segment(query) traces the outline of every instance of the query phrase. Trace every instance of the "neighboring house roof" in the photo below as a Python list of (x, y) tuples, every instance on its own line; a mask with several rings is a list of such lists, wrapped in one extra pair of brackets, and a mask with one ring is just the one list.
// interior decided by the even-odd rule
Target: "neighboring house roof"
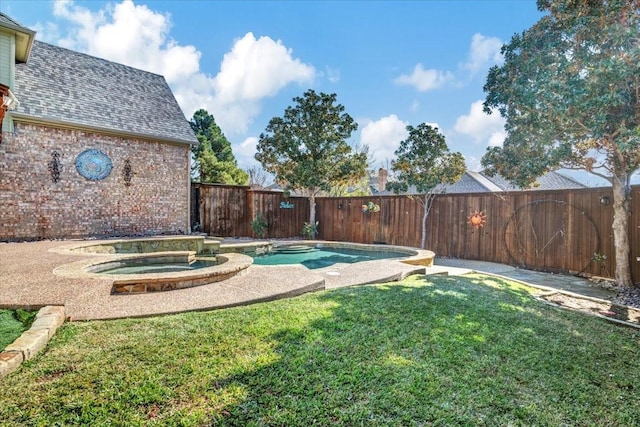
[[(437, 186), (434, 192), (439, 193), (453, 194), (466, 193), (478, 193), (516, 191), (539, 190), (556, 190), (567, 189), (584, 188), (587, 186), (571, 178), (557, 172), (550, 172), (540, 177), (536, 181), (537, 185), (531, 188), (524, 189), (514, 185), (500, 175), (496, 175), (492, 177), (483, 172), (466, 171), (462, 176), (460, 180), (453, 184), (444, 184)], [(411, 187), (405, 194), (418, 194), (416, 187)], [(381, 192), (376, 193), (376, 195), (390, 195), (394, 193), (386, 190)]]
[(181, 143), (197, 144), (197, 140), (164, 77), (159, 75), (34, 40), (28, 63), (15, 65), (15, 93), (21, 104), (10, 114), (16, 119), (57, 124), (72, 127), (111, 132), (123, 135)]
[(504, 191), (503, 190), (481, 174), (477, 172), (467, 171), (462, 176), (460, 180), (453, 184), (442, 184), (436, 187), (436, 192), (441, 193), (453, 194), (462, 193), (496, 192)]
[[(538, 178), (535, 185), (531, 188), (524, 190), (556, 190), (569, 189), (584, 188), (587, 186), (572, 178), (557, 172), (553, 171)], [(504, 191), (519, 191), (524, 189), (511, 183), (499, 174), (492, 177), (487, 176), (483, 171), (481, 174), (501, 188)]]

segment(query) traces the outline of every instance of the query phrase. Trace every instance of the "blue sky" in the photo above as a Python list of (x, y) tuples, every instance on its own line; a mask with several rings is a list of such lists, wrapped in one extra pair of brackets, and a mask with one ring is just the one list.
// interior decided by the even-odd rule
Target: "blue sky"
[[(501, 63), (500, 48), (514, 34), (529, 28), (541, 17), (534, 0), (436, 1), (222, 1), (191, 0), (173, 1), (80, 1), (0, 0), (0, 10), (36, 32), (39, 40), (165, 75), (188, 120), (197, 108), (205, 108), (212, 114), (233, 146), (234, 153), (241, 167), (257, 165), (253, 158), (258, 137), (273, 116), (281, 116), (294, 97), (308, 89), (337, 94), (338, 101), (360, 125), (351, 142), (369, 146), (373, 156), (373, 168), (387, 166), (405, 133), (406, 124), (435, 123), (445, 136), (451, 150), (462, 152), (471, 170), (480, 170), (479, 161), (487, 146), (501, 143), (504, 137), (502, 120), (497, 113), (489, 116), (482, 112), (483, 87), (489, 66)], [(594, 178), (580, 177), (585, 183), (596, 184)]]

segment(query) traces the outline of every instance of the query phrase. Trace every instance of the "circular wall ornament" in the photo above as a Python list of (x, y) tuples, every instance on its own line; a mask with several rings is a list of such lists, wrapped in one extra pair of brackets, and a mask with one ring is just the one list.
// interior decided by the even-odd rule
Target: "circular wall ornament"
[(471, 225), (475, 228), (478, 228), (483, 227), (486, 222), (486, 215), (481, 211), (475, 211), (468, 217), (468, 221), (470, 225)]
[(88, 149), (78, 155), (75, 161), (76, 168), (79, 174), (87, 179), (95, 181), (105, 179), (110, 173), (112, 169), (112, 162), (108, 155), (101, 151), (96, 149)]

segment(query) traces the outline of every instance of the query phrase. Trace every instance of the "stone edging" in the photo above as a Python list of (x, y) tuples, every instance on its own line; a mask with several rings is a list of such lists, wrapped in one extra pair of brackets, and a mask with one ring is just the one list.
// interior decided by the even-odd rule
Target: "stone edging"
[[(613, 302), (603, 299), (579, 294), (542, 285), (535, 284), (522, 280), (513, 278), (503, 275), (492, 273), (483, 272), (478, 270), (473, 270), (474, 272), (496, 277), (515, 282), (544, 291), (548, 294), (563, 294), (571, 297), (576, 298), (609, 304)], [(583, 314), (597, 317), (609, 321), (609, 322), (640, 329), (640, 325), (634, 323), (587, 311), (564, 306), (558, 304), (544, 299), (543, 297), (545, 294), (533, 295), (533, 298), (539, 302), (555, 307), (567, 310), (578, 312)]]
[(22, 335), (0, 353), (0, 379), (8, 375), (18, 369), (23, 362), (31, 359), (45, 347), (58, 328), (64, 323), (65, 317), (65, 310), (64, 306), (45, 306), (40, 309), (36, 315), (36, 317), (29, 330), (25, 331)]

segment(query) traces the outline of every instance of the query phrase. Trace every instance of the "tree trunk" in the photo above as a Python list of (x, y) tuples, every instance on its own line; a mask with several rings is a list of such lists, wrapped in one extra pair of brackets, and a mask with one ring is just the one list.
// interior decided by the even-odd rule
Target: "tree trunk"
[(614, 240), (615, 252), (615, 280), (618, 285), (623, 286), (633, 286), (631, 275), (630, 262), (629, 258), (630, 254), (630, 243), (628, 234), (629, 230), (630, 200), (630, 189), (627, 177), (624, 174), (622, 177), (618, 176), (614, 176), (612, 180), (613, 188), (613, 217), (612, 228)]
[(316, 212), (315, 193), (315, 189), (314, 191), (310, 191), (309, 195), (310, 215), (310, 219), (309, 226), (311, 231), (310, 236), (311, 239), (315, 239), (315, 233), (316, 229), (315, 225), (316, 221)]
[(424, 194), (423, 207), (422, 226), (421, 249), (426, 249), (427, 226), (427, 220), (429, 212), (429, 200), (430, 194)]

